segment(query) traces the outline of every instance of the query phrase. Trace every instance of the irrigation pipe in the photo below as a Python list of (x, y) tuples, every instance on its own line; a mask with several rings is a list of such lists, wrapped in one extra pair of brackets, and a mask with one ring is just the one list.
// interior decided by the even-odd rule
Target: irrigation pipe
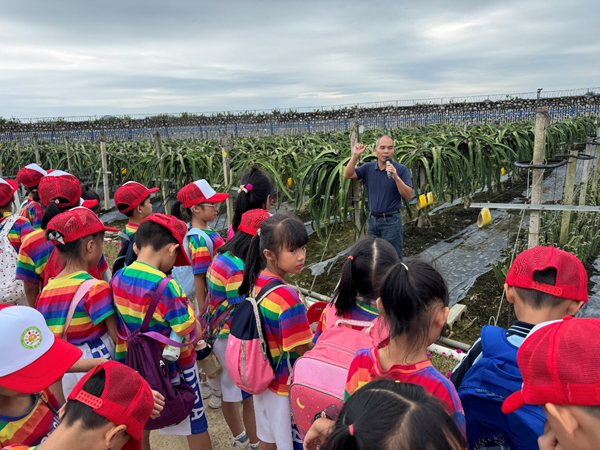
[(331, 297), (326, 296), (298, 286), (292, 285), (289, 286), (299, 292), (303, 295), (319, 301), (331, 302)]
[[(440, 336), (437, 341), (443, 344), (453, 347), (462, 351), (468, 351), (471, 347), (470, 345), (454, 340)], [(434, 345), (436, 344), (431, 344)]]
[(435, 344), (431, 344), (427, 350), (432, 353), (435, 353), (441, 355), (461, 361), (466, 355), (465, 353), (458, 353), (457, 351)]

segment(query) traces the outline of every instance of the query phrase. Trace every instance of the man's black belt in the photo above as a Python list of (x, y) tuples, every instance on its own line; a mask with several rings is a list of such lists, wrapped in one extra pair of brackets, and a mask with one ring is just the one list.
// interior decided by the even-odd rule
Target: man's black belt
[(376, 218), (389, 217), (400, 213), (400, 212), (399, 208), (398, 210), (391, 211), (383, 213), (370, 213), (371, 215), (372, 216)]

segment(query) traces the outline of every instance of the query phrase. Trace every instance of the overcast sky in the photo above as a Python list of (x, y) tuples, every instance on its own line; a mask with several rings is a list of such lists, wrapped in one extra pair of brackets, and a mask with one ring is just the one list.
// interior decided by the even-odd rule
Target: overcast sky
[(527, 0), (381, 1), (376, 3), (361, 1), (199, 1), (107, 0), (96, 2), (76, 0), (42, 1), (0, 0), (0, 117), (30, 117), (261, 109), (342, 104), (386, 100), (500, 93), (533, 92), (539, 87), (549, 90), (600, 86), (600, 29), (598, 0)]

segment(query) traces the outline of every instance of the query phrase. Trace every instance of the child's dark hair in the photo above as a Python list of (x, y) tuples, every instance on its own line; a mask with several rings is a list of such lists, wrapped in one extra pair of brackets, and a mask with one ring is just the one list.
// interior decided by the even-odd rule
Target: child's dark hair
[(57, 199), (61, 204), (69, 202), (69, 200), (65, 198), (60, 197), (51, 200), (49, 205), (46, 208), (43, 215), (41, 224), (41, 228), (45, 230), (48, 224), (54, 217), (63, 212), (70, 210), (72, 207), (67, 206), (63, 206), (59, 207), (55, 202)]
[(148, 220), (141, 223), (135, 235), (135, 242), (139, 250), (147, 246), (152, 247), (154, 251), (158, 252), (168, 245), (173, 243), (177, 244), (178, 242), (175, 238), (170, 230), (159, 224), (149, 220)]
[[(86, 430), (93, 430), (101, 428), (111, 422), (108, 419), (94, 412), (93, 408), (76, 400), (68, 400), (65, 406), (64, 414), (60, 423), (70, 427), (80, 420), (82, 428)], [(104, 391), (106, 374), (104, 370), (100, 370), (87, 380), (83, 387), (83, 391), (88, 393), (97, 397), (101, 397), (103, 391)]]
[[(268, 196), (272, 194), (272, 185), (268, 177), (257, 168), (252, 168), (241, 177), (240, 184), (246, 187), (248, 193), (242, 190), (238, 195), (235, 202), (232, 224), (233, 231), (236, 233), (241, 222), (242, 215), (246, 212), (253, 209), (261, 209), (265, 208)], [(247, 188), (248, 184), (252, 186), (251, 190)]]
[(275, 214), (265, 220), (262, 224), (259, 234), (252, 238), (247, 254), (243, 280), (238, 291), (240, 295), (247, 295), (253, 286), (261, 270), (265, 269), (267, 262), (263, 252), (266, 248), (278, 255), (282, 248), (295, 249), (305, 246), (308, 241), (308, 235), (305, 227), (302, 221), (295, 216), (290, 214)]
[[(104, 235), (104, 231), (101, 231), (63, 244), (56, 244), (57, 251), (62, 255), (64, 259), (73, 260), (78, 261), (81, 257), (81, 247), (91, 240), (103, 239)], [(51, 240), (55, 240), (60, 233), (54, 230), (46, 230), (46, 239)]]
[(335, 291), (332, 302), (335, 306), (336, 311), (339, 316), (350, 311), (352, 306), (356, 304), (357, 294), (368, 300), (375, 301), (379, 296), (380, 286), (384, 275), (389, 268), (399, 261), (397, 253), (393, 246), (383, 239), (372, 236), (367, 236), (354, 244), (350, 250), (348, 258), (344, 264), (340, 281)]
[(192, 216), (192, 212), (191, 208), (184, 208), (182, 202), (177, 200), (171, 205), (171, 215), (182, 221), (186, 222), (186, 223), (190, 221)]
[(427, 338), (430, 328), (430, 310), (437, 305), (448, 306), (449, 300), (446, 282), (440, 273), (429, 264), (415, 259), (407, 258), (390, 268), (381, 285), (380, 296), (386, 319), (390, 327), (390, 337), (393, 338), (406, 333), (410, 338), (411, 343), (416, 346), (424, 342)]
[(38, 186), (37, 186), (29, 188), (30, 187), (26, 187), (26, 193), (32, 197), (33, 201), (38, 202), (40, 202), (40, 199), (38, 190)]
[[(565, 301), (565, 299), (556, 297), (551, 294), (533, 289), (514, 287), (520, 299), (534, 309), (538, 310), (555, 306)], [(556, 285), (557, 273), (557, 269), (553, 267), (549, 267), (543, 270), (533, 272), (533, 281), (553, 286)]]
[(448, 413), (439, 399), (429, 394), (422, 386), (410, 383), (401, 383), (391, 380), (378, 380), (369, 383), (354, 393), (343, 406), (332, 432), (321, 449), (326, 450), (408, 450), (416, 449), (437, 450), (455, 450), (467, 448), (467, 442), (460, 429)]
[[(135, 209), (134, 207), (133, 209), (130, 210), (122, 213), (129, 218), (133, 216)], [(121, 203), (117, 205), (117, 209), (124, 209), (130, 206), (131, 205)], [(150, 197), (151, 196), (147, 196), (142, 202), (140, 202), (138, 206), (144, 205), (144, 204)], [(179, 217), (178, 218), (181, 220)]]
[(233, 237), (225, 244), (218, 249), (218, 253), (222, 254), (223, 253), (230, 252), (234, 256), (240, 258), (245, 264), (247, 255), (253, 236), (241, 231), (237, 231)]
[(81, 198), (85, 200), (95, 200), (98, 202), (97, 203), (94, 207), (90, 208), (94, 213), (98, 213), (100, 210), (100, 198), (97, 192), (91, 189), (88, 185), (84, 184), (81, 185), (82, 191)]

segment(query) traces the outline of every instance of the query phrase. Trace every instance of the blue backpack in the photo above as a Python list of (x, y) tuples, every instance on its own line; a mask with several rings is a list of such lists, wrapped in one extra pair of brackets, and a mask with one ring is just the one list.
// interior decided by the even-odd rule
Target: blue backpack
[(506, 415), (502, 413), (501, 408), (503, 402), (508, 396), (522, 388), (523, 380), (516, 361), (518, 348), (509, 342), (506, 336), (506, 330), (498, 327), (486, 325), (482, 330), (481, 336), (482, 350), (482, 358), (469, 369), (458, 390), (465, 415), (469, 448), (479, 450), (487, 449), (504, 450), (538, 449), (537, 438), (543, 434), (546, 417), (540, 406), (525, 405), (513, 413)]

